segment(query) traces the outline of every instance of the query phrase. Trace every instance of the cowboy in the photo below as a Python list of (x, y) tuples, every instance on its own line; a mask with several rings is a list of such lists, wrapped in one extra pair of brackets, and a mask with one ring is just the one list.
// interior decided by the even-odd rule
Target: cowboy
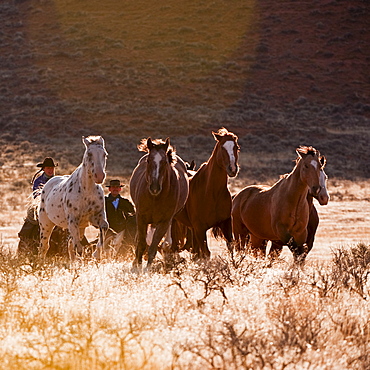
[(105, 198), (105, 206), (107, 218), (109, 225), (109, 227), (118, 233), (125, 229), (128, 221), (128, 219), (132, 218), (135, 213), (135, 210), (133, 205), (129, 200), (122, 197), (120, 193), (124, 184), (121, 184), (120, 180), (114, 179), (116, 180), (110, 180), (108, 187), (109, 193)]
[[(39, 228), (37, 216), (37, 207), (35, 203), (28, 206), (27, 215), (24, 223), (18, 235), (20, 239), (20, 242), (18, 247), (18, 251), (23, 248), (24, 249), (29, 244), (33, 241), (38, 241), (39, 235)], [(55, 175), (55, 169), (58, 165), (58, 163), (55, 164), (53, 159), (50, 157), (46, 157), (42, 163), (39, 163), (35, 166), (40, 168), (40, 170), (36, 172), (31, 181), (33, 193), (33, 198), (35, 199), (41, 194), (41, 190), (46, 182)], [(37, 247), (36, 245), (34, 252), (37, 253)], [(57, 238), (51, 237), (52, 240)], [(41, 175), (38, 174), (43, 171)]]
[[(55, 175), (55, 169), (58, 165), (58, 163), (55, 164), (53, 159), (50, 157), (46, 157), (42, 163), (39, 163), (35, 166), (41, 168), (38, 172), (35, 173), (31, 182), (33, 185), (33, 194), (34, 198), (41, 194), (40, 190), (47, 181)], [(36, 177), (42, 170), (43, 172), (41, 175), (36, 178)]]

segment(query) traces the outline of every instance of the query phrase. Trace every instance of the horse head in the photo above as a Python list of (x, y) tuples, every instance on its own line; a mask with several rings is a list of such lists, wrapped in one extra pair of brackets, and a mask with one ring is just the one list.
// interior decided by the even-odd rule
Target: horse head
[(148, 188), (151, 195), (156, 196), (160, 194), (162, 190), (163, 181), (167, 170), (169, 166), (173, 163), (174, 159), (174, 152), (172, 146), (170, 146), (170, 140), (168, 137), (165, 141), (161, 140), (156, 140), (152, 141), (150, 137), (146, 141), (146, 146), (148, 154), (146, 160), (147, 164), (146, 173), (146, 180), (148, 184)]
[(84, 156), (83, 163), (87, 168), (89, 172), (94, 178), (94, 182), (97, 184), (102, 184), (105, 178), (106, 173), (105, 172), (107, 152), (106, 153), (104, 139), (100, 136), (92, 136), (84, 137), (83, 135), (82, 140), (86, 148)]
[(320, 179), (319, 177), (320, 185), (320, 189), (319, 193), (315, 196), (314, 196), (318, 201), (320, 205), (327, 205), (330, 198), (329, 194), (327, 190), (327, 185), (326, 187), (328, 177), (325, 172), (324, 169), (326, 163), (326, 159), (323, 155), (320, 158), (321, 169), (320, 170)]
[(238, 162), (239, 146), (237, 142), (238, 137), (224, 128), (220, 128), (217, 133), (213, 132), (212, 133), (217, 143), (215, 150), (218, 152), (218, 162), (222, 167), (226, 169), (228, 176), (234, 177), (238, 174), (239, 168)]
[(322, 167), (320, 160), (320, 153), (315, 148), (306, 146), (302, 146), (298, 148), (297, 147), (296, 151), (298, 155), (297, 166), (301, 167), (300, 168), (300, 177), (303, 182), (306, 183), (312, 196), (317, 197), (321, 190), (320, 178), (320, 174)]

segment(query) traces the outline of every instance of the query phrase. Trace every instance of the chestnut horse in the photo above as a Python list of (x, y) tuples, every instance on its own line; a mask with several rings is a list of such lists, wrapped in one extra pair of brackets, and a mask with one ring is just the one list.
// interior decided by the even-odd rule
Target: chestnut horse
[(184, 208), (176, 217), (175, 219), (186, 225), (191, 229), (193, 238), (192, 243), (192, 251), (197, 257), (204, 258), (210, 258), (210, 252), (207, 243), (206, 231), (209, 229), (216, 226), (220, 227), (228, 243), (232, 242), (231, 213), (232, 199), (227, 184), (228, 180), (228, 176), (235, 177), (239, 171), (238, 160), (239, 146), (237, 142), (237, 136), (224, 128), (220, 128), (217, 133), (211, 132), (216, 140), (216, 144), (208, 161), (202, 164), (196, 173), (189, 179), (189, 196)]
[(261, 252), (265, 247), (265, 240), (280, 241), (289, 247), (292, 252), (296, 262), (303, 262), (308, 252), (306, 243), (308, 234), (307, 230), (310, 212), (310, 207), (307, 197), (309, 192), (314, 196), (318, 195), (321, 189), (320, 180), (321, 170), (325, 162), (318, 151), (312, 147), (302, 146), (296, 149), (298, 156), (295, 167), (290, 174), (284, 176), (272, 186), (255, 185), (249, 186), (240, 191), (233, 199), (232, 216), (232, 223), (236, 246), (237, 250), (243, 247), (249, 234), (252, 251)]
[[(324, 171), (324, 167), (326, 163), (326, 159), (323, 155), (320, 159), (322, 166), (320, 173), (320, 184), (321, 188), (319, 193), (316, 195), (314, 195), (309, 191), (307, 195), (307, 200), (310, 210), (309, 215), (309, 219), (307, 227), (307, 238), (306, 242), (307, 246), (307, 255), (313, 247), (315, 236), (319, 223), (319, 218), (318, 213), (314, 204), (313, 203), (313, 198), (316, 198), (320, 205), (327, 205), (330, 198), (326, 185), (327, 181), (327, 176)], [(270, 249), (269, 256), (272, 259), (279, 257), (283, 248), (284, 243), (280, 241), (273, 241)], [(266, 243), (267, 246), (267, 240)]]
[(137, 244), (133, 266), (134, 268), (141, 267), (143, 255), (148, 246), (146, 241), (149, 224), (154, 231), (148, 251), (148, 258), (147, 267), (151, 266), (157, 252), (158, 245), (169, 229), (174, 215), (183, 208), (188, 196), (189, 186), (189, 182), (185, 164), (170, 145), (170, 141), (168, 137), (165, 142), (162, 140), (152, 140), (150, 138), (142, 140), (138, 148), (141, 151), (148, 152), (140, 160), (133, 172), (130, 181), (130, 194), (136, 208), (137, 232)]

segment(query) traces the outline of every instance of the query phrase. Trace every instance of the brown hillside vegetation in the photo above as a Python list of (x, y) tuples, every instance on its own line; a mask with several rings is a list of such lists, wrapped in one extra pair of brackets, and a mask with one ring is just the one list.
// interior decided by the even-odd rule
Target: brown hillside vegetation
[(359, 0), (307, 1), (200, 1), (180, 2), (171, 0), (151, 2), (144, 1), (44, 0), (3, 0), (0, 5), (0, 65), (2, 82), (0, 93), (1, 165), (21, 165), (39, 160), (47, 153), (57, 158), (66, 173), (79, 163), (82, 154), (81, 135), (100, 134), (106, 139), (108, 151), (119, 155), (107, 163), (109, 172), (126, 176), (130, 174), (139, 155), (135, 146), (143, 136), (170, 137), (184, 160), (195, 159), (198, 164), (207, 159), (214, 143), (211, 131), (223, 126), (239, 135), (241, 147), (241, 177), (262, 182), (290, 170), (295, 148), (301, 144), (313, 145), (328, 157), (328, 176), (350, 179), (369, 178), (369, 119), (370, 113), (368, 68), (370, 56), (369, 2)]

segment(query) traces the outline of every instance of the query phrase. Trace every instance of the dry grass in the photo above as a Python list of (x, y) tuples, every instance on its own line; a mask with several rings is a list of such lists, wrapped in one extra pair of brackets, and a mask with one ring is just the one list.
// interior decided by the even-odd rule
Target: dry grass
[[(9, 230), (3, 229), (2, 251), (0, 258), (0, 368), (15, 369), (213, 369), (365, 369), (369, 367), (370, 319), (369, 309), (370, 289), (370, 245), (362, 243), (333, 248), (329, 258), (309, 258), (303, 270), (295, 268), (287, 256), (271, 265), (262, 260), (251, 259), (247, 254), (230, 255), (225, 248), (216, 253), (208, 263), (194, 263), (186, 253), (177, 259), (164, 261), (160, 257), (156, 260), (152, 274), (131, 274), (132, 259), (97, 262), (86, 258), (71, 267), (67, 259), (57, 257), (49, 258), (45, 264), (35, 259), (16, 258), (7, 252), (13, 248), (14, 230), (23, 217), (21, 198), (11, 198), (12, 193), (3, 185), (4, 200), (1, 211), (1, 219), (8, 222)], [(338, 180), (335, 185), (339, 195), (343, 189), (343, 198), (358, 193), (357, 184), (341, 184)]]
[(212, 369), (317, 369), (365, 369), (369, 367), (370, 319), (369, 300), (370, 246), (358, 245), (348, 250), (340, 249), (334, 252), (332, 260), (326, 263), (308, 265), (301, 271), (283, 260), (268, 268), (264, 261), (252, 260), (246, 255), (224, 255), (204, 264), (195, 264), (186, 256), (178, 261), (165, 264), (158, 260), (155, 273), (138, 275), (130, 273), (130, 263), (123, 261), (97, 263), (86, 260), (70, 268), (65, 260), (53, 259), (42, 265), (1, 255), (0, 314), (0, 367), (10, 369)]

